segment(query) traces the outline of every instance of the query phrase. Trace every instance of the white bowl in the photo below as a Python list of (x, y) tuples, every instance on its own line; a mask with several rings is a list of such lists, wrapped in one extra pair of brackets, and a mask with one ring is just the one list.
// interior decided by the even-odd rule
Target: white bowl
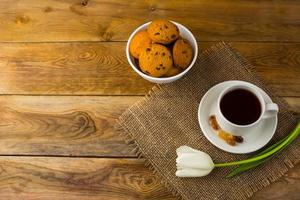
[(172, 21), (178, 28), (180, 33), (180, 36), (189, 41), (193, 49), (193, 57), (192, 61), (188, 67), (183, 71), (181, 73), (171, 77), (158, 77), (160, 78), (150, 76), (145, 74), (141, 71), (139, 69), (136, 65), (134, 59), (131, 55), (129, 51), (129, 46), (134, 35), (138, 32), (142, 30), (145, 30), (147, 27), (151, 22), (146, 23), (138, 27), (130, 36), (127, 43), (126, 50), (126, 55), (129, 63), (135, 72), (145, 79), (151, 82), (158, 83), (169, 83), (179, 79), (187, 73), (192, 67), (195, 63), (197, 58), (198, 53), (198, 49), (197, 42), (193, 34), (184, 26), (176, 22)]

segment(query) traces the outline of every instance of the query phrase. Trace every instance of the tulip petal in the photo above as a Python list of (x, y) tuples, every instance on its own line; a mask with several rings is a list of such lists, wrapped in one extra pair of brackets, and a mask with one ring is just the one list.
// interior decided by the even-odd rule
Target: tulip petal
[(178, 157), (176, 160), (177, 165), (183, 168), (193, 168), (206, 169), (210, 169), (214, 167), (214, 165), (212, 159), (207, 154), (203, 154), (193, 153), (195, 154), (189, 153), (185, 153)]
[(181, 177), (200, 177), (208, 175), (211, 171), (212, 170), (205, 170), (189, 169), (183, 169), (181, 170), (177, 170), (176, 172), (176, 176)]
[(178, 156), (176, 160), (176, 164), (177, 168), (176, 176), (181, 177), (199, 177), (204, 176), (208, 174), (213, 170), (214, 166), (214, 164), (210, 156), (204, 152), (197, 150), (187, 146), (180, 146), (176, 151)]
[(194, 152), (193, 149), (187, 146), (179, 146), (181, 147), (177, 148), (176, 152), (177, 154), (178, 156), (178, 154), (187, 153), (193, 153)]

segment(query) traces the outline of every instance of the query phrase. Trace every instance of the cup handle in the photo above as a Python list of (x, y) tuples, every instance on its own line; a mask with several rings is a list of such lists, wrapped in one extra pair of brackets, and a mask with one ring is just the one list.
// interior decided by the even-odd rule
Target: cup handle
[(279, 109), (277, 104), (273, 103), (269, 103), (271, 104), (266, 104), (265, 111), (265, 112), (262, 117), (264, 119), (269, 118), (275, 116), (278, 112)]

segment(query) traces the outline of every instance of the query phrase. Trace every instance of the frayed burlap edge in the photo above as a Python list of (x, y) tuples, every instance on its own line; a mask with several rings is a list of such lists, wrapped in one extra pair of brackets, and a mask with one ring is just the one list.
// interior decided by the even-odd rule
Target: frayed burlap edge
[(130, 113), (132, 108), (137, 106), (138, 105), (142, 105), (147, 102), (152, 95), (161, 90), (161, 89), (160, 85), (154, 85), (150, 90), (144, 97), (144, 98), (130, 106), (117, 120), (117, 122), (115, 126), (115, 130), (124, 140), (126, 144), (130, 146), (133, 150), (130, 153), (134, 154), (139, 159), (143, 158), (144, 164), (146, 168), (147, 168), (160, 178), (160, 181), (171, 194), (179, 200), (183, 200), (184, 199), (182, 194), (174, 188), (171, 184), (166, 181), (163, 180), (163, 177), (160, 172), (156, 169), (151, 161), (144, 157), (143, 154), (142, 150), (139, 145), (137, 141), (133, 138), (130, 132), (126, 127), (121, 124), (124, 119), (122, 118), (126, 117), (126, 115)]

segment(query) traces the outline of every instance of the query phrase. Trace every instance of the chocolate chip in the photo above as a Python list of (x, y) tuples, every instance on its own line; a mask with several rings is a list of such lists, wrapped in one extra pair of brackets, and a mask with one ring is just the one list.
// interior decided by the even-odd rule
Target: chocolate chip
[(158, 52), (156, 52), (155, 55), (158, 55)]
[(156, 67), (156, 70), (160, 70), (162, 68)]
[(174, 34), (170, 37), (174, 39), (175, 37), (176, 39), (176, 35)]
[(186, 51), (182, 51), (182, 54), (186, 54), (188, 52)]
[(185, 45), (187, 43), (184, 39), (183, 42)]
[(160, 35), (160, 33), (158, 32), (153, 35)]
[(163, 66), (163, 64), (159, 64), (159, 66)]
[(163, 51), (162, 56), (165, 56), (165, 52), (164, 53)]
[(161, 67), (164, 69), (165, 69), (165, 67)]
[(168, 26), (166, 25), (163, 26), (167, 29), (168, 29)]
[(162, 27), (160, 27), (161, 32), (162, 31)]
[(150, 48), (146, 48), (146, 52), (150, 52), (152, 50)]

